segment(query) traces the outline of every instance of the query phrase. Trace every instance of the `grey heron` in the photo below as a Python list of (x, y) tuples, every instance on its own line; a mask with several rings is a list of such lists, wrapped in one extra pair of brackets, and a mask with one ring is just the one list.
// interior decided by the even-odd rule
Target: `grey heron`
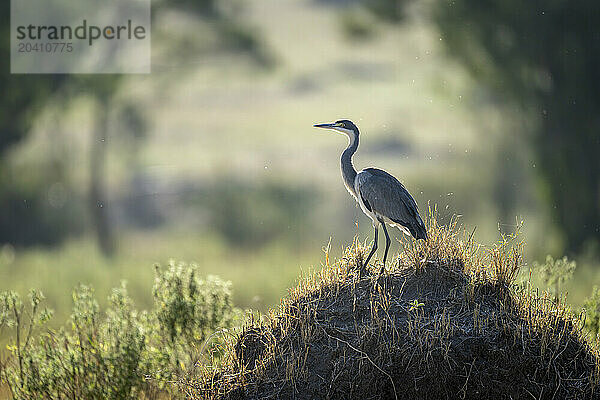
[(406, 234), (417, 239), (427, 239), (427, 234), (425, 226), (419, 214), (416, 202), (407, 190), (395, 177), (384, 171), (376, 168), (366, 168), (357, 173), (353, 165), (352, 158), (357, 150), (359, 143), (359, 130), (354, 123), (348, 120), (339, 120), (333, 123), (316, 124), (314, 127), (334, 130), (346, 135), (349, 140), (349, 144), (342, 154), (341, 159), (341, 170), (344, 183), (346, 188), (359, 204), (362, 211), (372, 220), (374, 229), (374, 243), (364, 265), (366, 266), (378, 247), (378, 228), (380, 224), (384, 231), (386, 239), (386, 245), (381, 273), (384, 269), (390, 244), (390, 238), (385, 224), (397, 227)]

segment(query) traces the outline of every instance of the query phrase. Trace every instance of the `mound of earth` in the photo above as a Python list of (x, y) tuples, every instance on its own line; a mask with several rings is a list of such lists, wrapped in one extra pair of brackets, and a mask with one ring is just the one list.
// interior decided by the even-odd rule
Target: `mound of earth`
[[(548, 297), (512, 284), (520, 259), (517, 251), (496, 249), (486, 260), (469, 255), (464, 242), (438, 232), (439, 239), (432, 238), (419, 249), (400, 257), (395, 267), (380, 277), (359, 271), (364, 251), (360, 246), (353, 246), (337, 266), (327, 267), (318, 275), (302, 280), (268, 321), (247, 326), (230, 349), (230, 362), (195, 387), (195, 394), (202, 397), (232, 399), (549, 399), (581, 399), (598, 398), (599, 358), (582, 333), (582, 325), (565, 308)], [(453, 245), (441, 244), (442, 240), (454, 240)]]

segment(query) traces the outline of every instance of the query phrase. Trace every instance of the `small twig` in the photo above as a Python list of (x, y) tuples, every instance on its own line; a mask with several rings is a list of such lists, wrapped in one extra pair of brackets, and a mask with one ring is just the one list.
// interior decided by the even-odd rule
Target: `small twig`
[(466, 380), (462, 388), (461, 389), (462, 395), (462, 399), (466, 399), (466, 395), (467, 385), (476, 359), (475, 358), (471, 364), (469, 371), (467, 375)]
[(470, 245), (472, 242), (473, 237), (475, 232), (477, 228), (477, 226), (475, 226), (471, 234), (470, 235), (468, 240), (467, 245)]

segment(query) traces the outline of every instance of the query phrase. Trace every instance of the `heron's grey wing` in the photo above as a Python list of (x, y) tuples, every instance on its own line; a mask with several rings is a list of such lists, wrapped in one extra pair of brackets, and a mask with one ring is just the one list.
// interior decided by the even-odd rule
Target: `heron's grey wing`
[(368, 168), (359, 172), (355, 180), (355, 185), (357, 193), (361, 198), (367, 207), (377, 214), (384, 216), (397, 223), (409, 229), (412, 235), (416, 238), (426, 238), (426, 232), (424, 224), (418, 212), (418, 207), (414, 199), (406, 189), (396, 178), (384, 171), (373, 168)]

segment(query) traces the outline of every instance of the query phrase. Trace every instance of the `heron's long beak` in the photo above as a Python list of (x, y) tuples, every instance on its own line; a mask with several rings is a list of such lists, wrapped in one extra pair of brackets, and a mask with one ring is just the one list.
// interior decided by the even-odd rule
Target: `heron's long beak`
[(316, 124), (312, 126), (319, 128), (331, 129), (335, 127), (335, 124), (333, 123), (324, 123), (322, 124)]

